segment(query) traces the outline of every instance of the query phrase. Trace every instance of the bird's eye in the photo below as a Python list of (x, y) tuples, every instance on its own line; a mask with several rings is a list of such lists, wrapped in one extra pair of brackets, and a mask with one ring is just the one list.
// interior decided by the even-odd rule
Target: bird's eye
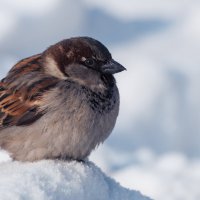
[(84, 61), (86, 66), (91, 67), (93, 67), (95, 64), (95, 60), (91, 58), (89, 58)]

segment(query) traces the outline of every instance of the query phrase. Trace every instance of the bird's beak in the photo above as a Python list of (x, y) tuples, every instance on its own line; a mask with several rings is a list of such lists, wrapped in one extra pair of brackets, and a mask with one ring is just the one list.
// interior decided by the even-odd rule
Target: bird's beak
[(106, 74), (113, 74), (126, 70), (126, 68), (122, 66), (122, 65), (115, 61), (116, 60), (111, 59), (111, 60), (107, 62), (107, 63), (102, 66), (101, 67), (101, 71)]

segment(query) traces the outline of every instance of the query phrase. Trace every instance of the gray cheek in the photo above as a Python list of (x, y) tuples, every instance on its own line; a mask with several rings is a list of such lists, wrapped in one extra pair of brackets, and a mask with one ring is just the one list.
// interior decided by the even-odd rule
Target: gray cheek
[(85, 78), (85, 77), (88, 73), (88, 68), (86, 66), (79, 64), (74, 64), (76, 63), (72, 64), (71, 64), (66, 67), (65, 68), (65, 73), (69, 75), (71, 77), (80, 77)]

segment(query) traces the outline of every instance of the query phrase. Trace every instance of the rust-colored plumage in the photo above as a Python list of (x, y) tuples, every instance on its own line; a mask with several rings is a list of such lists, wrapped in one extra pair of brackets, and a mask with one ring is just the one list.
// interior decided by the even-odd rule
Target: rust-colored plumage
[(17, 125), (15, 126), (23, 125), (27, 125), (32, 123), (43, 115), (46, 111), (39, 109), (40, 104), (41, 106), (43, 92), (48, 90), (57, 85), (58, 79), (54, 77), (43, 76), (38, 80), (36, 79), (28, 85), (26, 82), (19, 83), (18, 79), (21, 79), (18, 77), (24, 77), (28, 76), (32, 73), (36, 73), (36, 76), (41, 73), (45, 70), (40, 66), (41, 56), (40, 54), (22, 60), (15, 65), (9, 72), (7, 76), (0, 83), (0, 128), (4, 128), (10, 126)]

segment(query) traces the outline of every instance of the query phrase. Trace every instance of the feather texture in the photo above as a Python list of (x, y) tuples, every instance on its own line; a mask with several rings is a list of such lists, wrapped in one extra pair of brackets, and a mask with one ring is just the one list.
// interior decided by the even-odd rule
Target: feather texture
[(42, 105), (42, 97), (43, 93), (47, 91), (56, 86), (58, 82), (57, 78), (53, 77), (46, 76), (40, 72), (44, 71), (40, 65), (41, 55), (37, 55), (22, 60), (15, 65), (9, 72), (7, 76), (0, 82), (0, 127), (1, 129), (6, 127), (15, 125), (18, 126), (24, 125), (28, 125), (32, 123), (36, 120), (40, 118), (45, 112), (45, 111), (38, 108)]

